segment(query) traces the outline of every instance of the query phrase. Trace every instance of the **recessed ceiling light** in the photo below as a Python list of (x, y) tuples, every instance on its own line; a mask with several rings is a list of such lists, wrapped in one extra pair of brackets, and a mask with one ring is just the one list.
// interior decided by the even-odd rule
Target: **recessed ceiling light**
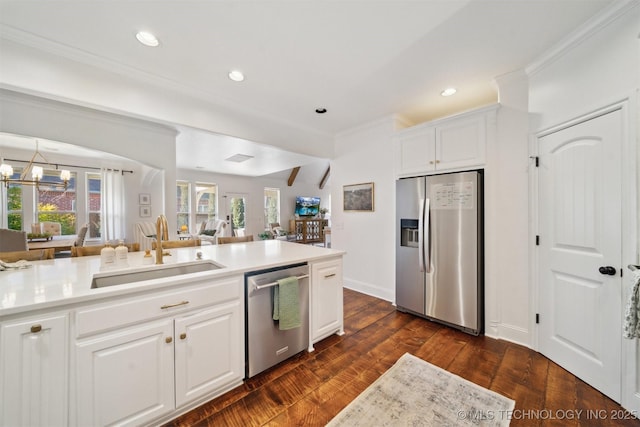
[(141, 43), (147, 46), (152, 47), (156, 47), (160, 44), (159, 43), (158, 39), (152, 34), (148, 32), (143, 31), (139, 31), (136, 35), (137, 40)]
[(441, 96), (447, 97), (448, 96), (454, 95), (457, 91), (455, 88), (451, 87), (446, 89), (441, 92)]
[(327, 112), (327, 109), (325, 108), (318, 108), (314, 111), (319, 114), (323, 114)]
[(234, 81), (239, 82), (243, 81), (245, 77), (244, 76), (242, 72), (237, 70), (232, 70), (228, 75), (230, 79)]

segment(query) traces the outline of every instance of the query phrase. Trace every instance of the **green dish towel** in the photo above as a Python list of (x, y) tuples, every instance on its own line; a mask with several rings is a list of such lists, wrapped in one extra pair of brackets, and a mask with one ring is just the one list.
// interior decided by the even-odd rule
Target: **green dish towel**
[(298, 281), (297, 277), (289, 277), (284, 279), (278, 280), (278, 285), (273, 287), (273, 320), (279, 321), (279, 330), (285, 330), (293, 329), (301, 326), (300, 312), (298, 292)]

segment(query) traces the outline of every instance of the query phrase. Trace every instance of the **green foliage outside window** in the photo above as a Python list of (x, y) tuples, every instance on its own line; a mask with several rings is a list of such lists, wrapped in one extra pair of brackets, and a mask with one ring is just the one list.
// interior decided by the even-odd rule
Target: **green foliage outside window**
[(11, 185), (8, 189), (8, 195), (7, 204), (9, 213), (8, 214), (8, 228), (14, 230), (22, 230), (23, 221), (22, 214), (22, 188), (19, 186), (15, 186)]
[(232, 211), (233, 225), (234, 229), (245, 228), (245, 214), (244, 197), (232, 198)]
[(49, 204), (39, 204), (38, 207), (39, 214), (38, 215), (38, 222), (57, 222), (61, 223), (61, 235), (72, 235), (76, 233), (76, 215), (73, 213), (59, 213), (57, 205)]

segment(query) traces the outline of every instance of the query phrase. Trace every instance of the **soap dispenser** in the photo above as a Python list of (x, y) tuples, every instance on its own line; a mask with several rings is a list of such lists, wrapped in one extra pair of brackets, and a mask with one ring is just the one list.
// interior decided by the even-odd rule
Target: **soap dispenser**
[(124, 241), (120, 240), (118, 245), (115, 249), (115, 264), (119, 267), (128, 267), (128, 248), (124, 245)]
[(116, 258), (115, 249), (107, 244), (105, 247), (101, 249), (100, 255), (101, 257), (101, 269), (107, 269), (112, 268), (116, 266)]

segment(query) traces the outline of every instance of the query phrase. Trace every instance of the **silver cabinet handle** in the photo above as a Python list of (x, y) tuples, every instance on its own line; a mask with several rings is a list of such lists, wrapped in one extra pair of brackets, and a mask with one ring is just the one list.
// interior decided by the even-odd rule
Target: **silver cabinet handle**
[(161, 306), (161, 309), (165, 309), (174, 307), (188, 304), (190, 302), (185, 300), (178, 303), (173, 304), (169, 304)]

